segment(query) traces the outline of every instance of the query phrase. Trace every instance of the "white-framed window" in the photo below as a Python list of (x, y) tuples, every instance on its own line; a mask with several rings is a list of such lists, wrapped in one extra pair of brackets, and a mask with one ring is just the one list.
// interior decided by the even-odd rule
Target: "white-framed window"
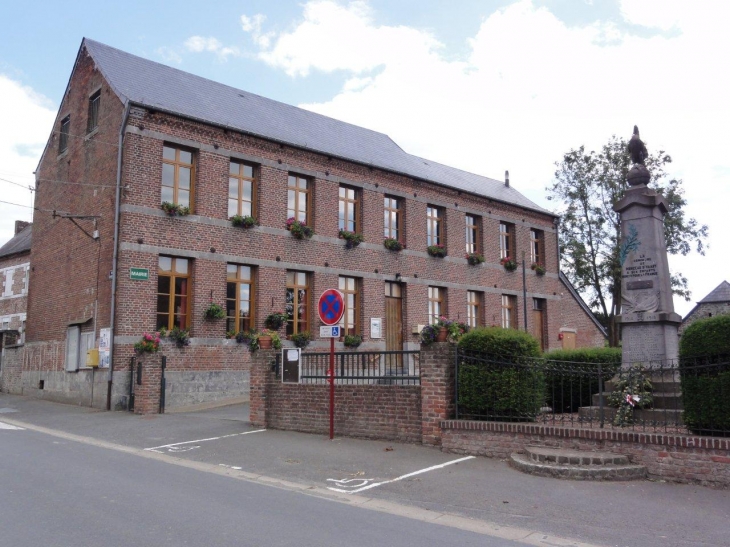
[(28, 293), (29, 283), (29, 273), (30, 269), (29, 266), (25, 266), (24, 271), (24, 283), (22, 291), (23, 295)]
[(65, 370), (68, 372), (74, 372), (78, 370), (80, 335), (80, 327), (77, 325), (72, 325), (67, 328), (65, 365)]
[(2, 294), (3, 297), (8, 297), (13, 295), (13, 279), (14, 269), (7, 269), (4, 273), (3, 291)]

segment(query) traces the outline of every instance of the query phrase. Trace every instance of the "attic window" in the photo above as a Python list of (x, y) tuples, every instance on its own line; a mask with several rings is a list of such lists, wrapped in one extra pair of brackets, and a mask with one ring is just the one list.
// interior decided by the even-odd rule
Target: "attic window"
[(60, 154), (66, 151), (68, 146), (68, 138), (70, 130), (70, 115), (64, 118), (61, 122), (60, 130), (59, 149), (59, 154)]
[(100, 100), (100, 89), (90, 96), (89, 101), (88, 115), (87, 126), (87, 133), (90, 133), (95, 130), (98, 126), (98, 120)]

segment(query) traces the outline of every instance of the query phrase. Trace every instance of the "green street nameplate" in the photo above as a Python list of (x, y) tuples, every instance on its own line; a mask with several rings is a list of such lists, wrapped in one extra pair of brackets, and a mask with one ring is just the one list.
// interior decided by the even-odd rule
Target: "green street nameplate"
[(149, 270), (142, 268), (136, 268), (132, 267), (130, 270), (130, 278), (133, 280), (149, 280)]

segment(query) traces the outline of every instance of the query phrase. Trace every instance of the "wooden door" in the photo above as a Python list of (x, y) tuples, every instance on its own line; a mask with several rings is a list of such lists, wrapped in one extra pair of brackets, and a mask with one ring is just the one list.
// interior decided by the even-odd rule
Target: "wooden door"
[(562, 344), (562, 349), (576, 349), (576, 333), (563, 331), (561, 334), (563, 335)]
[[(387, 282), (385, 284), (385, 331), (386, 351), (403, 351), (403, 346), (402, 301), (401, 288), (400, 284)], [(395, 368), (402, 369), (402, 356), (394, 356), (388, 355), (386, 367), (391, 370)]]

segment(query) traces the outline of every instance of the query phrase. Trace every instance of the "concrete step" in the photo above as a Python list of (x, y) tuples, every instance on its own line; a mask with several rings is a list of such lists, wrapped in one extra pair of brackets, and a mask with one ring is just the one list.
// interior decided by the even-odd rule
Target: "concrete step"
[[(652, 396), (653, 400), (652, 405), (654, 409), (660, 409), (683, 410), (681, 394), (680, 392), (652, 392)], [(592, 405), (596, 407), (600, 405), (600, 394), (597, 393), (592, 396)], [(610, 392), (603, 392), (604, 402), (604, 406), (606, 406)]]
[[(683, 411), (672, 409), (634, 409), (634, 421), (638, 424), (643, 424), (655, 426), (683, 426)], [(598, 406), (592, 406), (579, 408), (579, 420), (583, 422), (593, 421), (597, 423), (600, 418), (600, 410)], [(604, 406), (604, 415), (605, 423), (611, 424), (616, 413), (617, 409), (612, 407)]]
[(525, 449), (525, 455), (531, 460), (537, 463), (583, 465), (625, 465), (630, 463), (627, 456), (608, 452), (561, 449), (539, 446), (527, 446)]
[(510, 458), (510, 465), (523, 472), (536, 475), (556, 478), (578, 480), (610, 480), (621, 481), (642, 479), (646, 477), (646, 467), (638, 465), (630, 464), (625, 456), (607, 453), (575, 451), (537, 447), (527, 447), (524, 453), (513, 453)]

